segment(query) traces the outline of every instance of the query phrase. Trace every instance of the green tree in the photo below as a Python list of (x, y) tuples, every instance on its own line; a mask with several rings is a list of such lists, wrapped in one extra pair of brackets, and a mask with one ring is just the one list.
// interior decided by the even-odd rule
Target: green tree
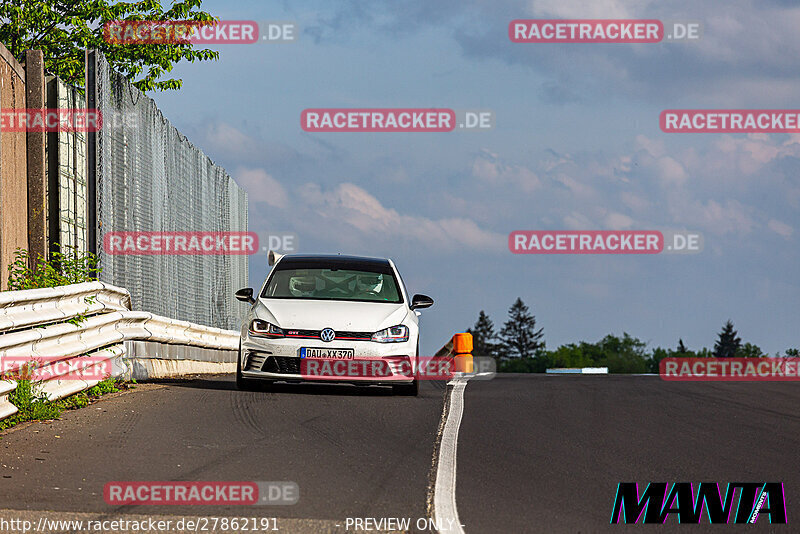
[[(646, 360), (647, 369), (647, 373), (660, 374), (660, 362), (664, 359), (670, 357), (686, 357), (686, 353), (674, 352), (670, 350), (659, 347), (653, 349), (650, 358)], [(681, 341), (679, 348), (682, 343)]]
[(608, 335), (596, 345), (597, 352), (594, 360), (596, 365), (608, 367), (610, 373), (647, 373), (647, 359), (645, 351), (646, 343), (624, 332), (622, 339), (613, 335)]
[(485, 312), (481, 309), (478, 319), (473, 327), (466, 330), (473, 335), (473, 355), (478, 356), (497, 357), (498, 353), (498, 337), (493, 322)]
[(785, 351), (785, 357), (800, 357), (800, 349), (794, 348), (790, 348)]
[(519, 297), (509, 309), (509, 318), (504, 324), (500, 333), (502, 357), (519, 358), (532, 358), (540, 354), (546, 348), (543, 339), (543, 328), (536, 329), (536, 320), (534, 315), (530, 313), (528, 306)]
[(679, 338), (679, 343), (676, 351), (679, 356), (683, 356), (687, 354), (689, 352), (681, 338)]
[(218, 59), (220, 53), (207, 49), (195, 50), (191, 44), (115, 44), (105, 41), (103, 33), (105, 23), (117, 20), (143, 20), (164, 21), (177, 20), (214, 21), (210, 14), (198, 9), (202, 0), (175, 1), (166, 12), (158, 0), (145, 0), (134, 2), (99, 0), (25, 0), (0, 2), (0, 40), (11, 52), (17, 60), (23, 61), (26, 49), (43, 49), (46, 70), (71, 84), (82, 86), (84, 78), (84, 49), (97, 49), (103, 52), (112, 68), (129, 79), (142, 91), (153, 90), (179, 89), (183, 82), (179, 79), (159, 80), (177, 63), (183, 60), (191, 62)]
[(756, 345), (752, 344), (748, 342), (738, 348), (736, 353), (736, 357), (755, 357), (755, 358), (768, 356)]
[(551, 368), (574, 368), (591, 367), (595, 363), (589, 353), (585, 349), (587, 344), (583, 343), (577, 344), (573, 344), (563, 345), (552, 351), (548, 351), (549, 363)]
[(718, 358), (733, 357), (737, 355), (737, 353), (741, 346), (741, 338), (739, 338), (732, 321), (728, 320), (724, 326), (722, 331), (718, 334), (718, 339), (714, 346), (713, 356)]
[(544, 373), (548, 367), (545, 360), (539, 356), (535, 358), (517, 358), (500, 360), (498, 363), (497, 371), (505, 373)]
[(714, 356), (714, 353), (706, 347), (705, 347), (694, 353), (690, 353), (690, 356), (702, 358), (709, 358)]

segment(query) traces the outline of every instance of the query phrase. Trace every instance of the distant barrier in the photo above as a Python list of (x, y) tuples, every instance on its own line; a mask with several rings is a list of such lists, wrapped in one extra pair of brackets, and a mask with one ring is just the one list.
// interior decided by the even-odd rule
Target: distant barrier
[(608, 367), (587, 367), (583, 368), (560, 368), (546, 369), (546, 374), (608, 374)]
[[(107, 376), (116, 377), (127, 372), (125, 341), (137, 340), (229, 351), (238, 350), (239, 333), (158, 316), (148, 312), (132, 311), (130, 295), (127, 290), (101, 282), (91, 282), (53, 288), (0, 292), (0, 369), (5, 380), (0, 380), (0, 419), (13, 415), (18, 410), (8, 399), (8, 394), (16, 389), (16, 380), (9, 378), (23, 371), (27, 364), (41, 364), (47, 379), (42, 381), (42, 391), (49, 399), (58, 399), (92, 387)], [(105, 376), (98, 376), (101, 368)]]

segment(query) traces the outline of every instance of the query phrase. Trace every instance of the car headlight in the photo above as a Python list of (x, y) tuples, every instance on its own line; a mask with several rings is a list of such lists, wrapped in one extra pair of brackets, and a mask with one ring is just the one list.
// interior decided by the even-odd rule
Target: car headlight
[(282, 329), (266, 321), (255, 319), (250, 323), (249, 331), (251, 335), (268, 337), (273, 338), (284, 337), (284, 333)]
[(404, 342), (409, 340), (409, 330), (407, 326), (403, 325), (396, 325), (380, 331), (373, 334), (371, 339), (374, 341), (383, 343)]

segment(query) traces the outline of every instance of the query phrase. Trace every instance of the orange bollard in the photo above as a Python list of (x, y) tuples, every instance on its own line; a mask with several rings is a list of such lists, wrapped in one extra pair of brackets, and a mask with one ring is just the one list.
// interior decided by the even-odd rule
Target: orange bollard
[(453, 353), (457, 355), (462, 354), (471, 354), (473, 349), (473, 339), (472, 334), (468, 333), (458, 333), (453, 336)]
[(470, 373), (474, 372), (473, 358), (472, 354), (459, 354), (454, 357), (455, 363), (455, 369), (457, 372)]
[(455, 369), (457, 372), (472, 373), (474, 368), (473, 363), (472, 351), (473, 349), (473, 338), (471, 333), (458, 333), (453, 336), (453, 349), (455, 364)]

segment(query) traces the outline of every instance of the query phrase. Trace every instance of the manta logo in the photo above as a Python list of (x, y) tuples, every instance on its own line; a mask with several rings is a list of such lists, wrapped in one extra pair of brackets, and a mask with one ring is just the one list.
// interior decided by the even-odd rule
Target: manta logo
[(717, 482), (701, 482), (695, 494), (693, 484), (689, 482), (673, 483), (669, 490), (667, 482), (650, 482), (640, 497), (637, 482), (622, 482), (618, 486), (610, 523), (637, 523), (641, 519), (643, 524), (664, 524), (670, 514), (677, 515), (679, 524), (698, 524), (704, 516), (703, 509), (710, 524), (726, 524), (730, 522), (733, 502), (738, 493), (738, 501), (733, 520), (734, 524), (755, 523), (760, 517), (768, 516), (771, 524), (787, 524), (783, 482), (733, 482), (728, 484), (723, 498)]
[(320, 339), (325, 342), (329, 342), (334, 340), (335, 338), (335, 333), (333, 329), (329, 328), (324, 328), (320, 333)]

